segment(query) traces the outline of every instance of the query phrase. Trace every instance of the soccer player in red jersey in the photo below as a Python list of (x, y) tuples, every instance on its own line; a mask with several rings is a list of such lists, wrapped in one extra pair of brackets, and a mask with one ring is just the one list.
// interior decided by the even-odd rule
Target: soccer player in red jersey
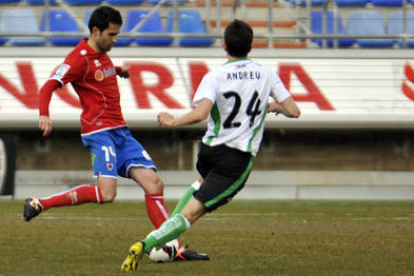
[[(91, 151), (94, 173), (97, 180), (97, 185), (81, 185), (67, 191), (47, 197), (40, 198), (30, 197), (26, 199), (23, 217), (27, 222), (42, 212), (53, 207), (77, 205), (88, 202), (99, 203), (111, 202), (115, 199), (117, 191), (117, 176), (132, 178), (144, 190), (147, 213), (156, 229), (170, 217), (163, 200), (163, 183), (156, 171), (156, 167), (152, 159), (138, 141), (133, 138), (125, 122), (121, 111), (119, 87), (117, 81), (117, 75), (123, 78), (129, 78), (129, 66), (122, 67), (114, 66), (107, 53), (116, 42), (122, 23), (122, 18), (120, 12), (108, 6), (101, 6), (92, 13), (89, 23), (90, 37), (82, 40), (57, 69), (53, 75), (41, 88), (39, 98), (39, 127), (45, 137), (52, 132), (52, 121), (49, 117), (49, 104), (54, 91), (70, 82), (79, 97), (82, 106), (81, 123), (81, 133), (83, 145)], [(187, 260), (194, 259), (206, 259), (205, 254), (199, 254), (193, 251), (185, 250), (184, 254)]]

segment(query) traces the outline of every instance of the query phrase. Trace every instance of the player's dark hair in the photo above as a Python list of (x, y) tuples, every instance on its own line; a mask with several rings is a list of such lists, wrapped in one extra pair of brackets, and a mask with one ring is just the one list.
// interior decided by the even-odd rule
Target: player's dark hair
[(237, 19), (233, 21), (226, 27), (224, 36), (226, 48), (226, 50), (230, 56), (242, 58), (240, 57), (246, 57), (250, 51), (252, 46), (253, 38), (253, 30), (248, 24), (243, 21)]
[(109, 6), (101, 6), (94, 10), (90, 18), (88, 26), (91, 33), (92, 33), (93, 26), (94, 27), (96, 27), (102, 32), (109, 27), (109, 23), (117, 24), (118, 25), (122, 25), (122, 17), (119, 11)]

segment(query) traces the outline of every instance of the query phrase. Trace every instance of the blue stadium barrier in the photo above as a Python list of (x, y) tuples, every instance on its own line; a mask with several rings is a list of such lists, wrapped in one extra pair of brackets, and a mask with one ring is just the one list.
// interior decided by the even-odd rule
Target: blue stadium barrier
[[(39, 33), (39, 28), (36, 17), (32, 9), (6, 9), (2, 11), (0, 23), (0, 29), (4, 32), (29, 33)], [(10, 44), (14, 46), (40, 46), (44, 45), (45, 41), (44, 37), (10, 37), (9, 40)]]
[[(132, 43), (133, 39), (131, 38), (122, 37), (118, 37), (117, 40), (117, 42), (113, 45), (123, 47), (128, 46)], [(89, 21), (93, 10), (87, 10), (84, 19), (85, 26), (88, 27)], [(125, 32), (125, 24), (124, 22), (121, 28), (121, 33), (124, 32)]]
[[(49, 26), (48, 30), (51, 32), (78, 32), (79, 30), (76, 20), (65, 10), (49, 10)], [(82, 37), (51, 37), (50, 40), (51, 45), (56, 46), (75, 46), (81, 41)], [(47, 13), (43, 12), (41, 21), (40, 30), (45, 32), (46, 28), (45, 24), (46, 20), (46, 14)]]
[(20, 2), (20, 0), (0, 0), (0, 4), (15, 4)]
[[(311, 16), (311, 30), (313, 34), (323, 34), (323, 11), (312, 11)], [(335, 34), (334, 27), (334, 19), (333, 12), (327, 12), (327, 18), (325, 18), (326, 25), (325, 26), (326, 34)], [(338, 39), (338, 46), (343, 47), (350, 47), (355, 43), (355, 39)], [(337, 30), (338, 34), (344, 34), (344, 30), (341, 18), (338, 13), (337, 24)], [(321, 47), (323, 43), (323, 39), (312, 39), (317, 45)], [(334, 39), (327, 39), (327, 47), (333, 47), (334, 43)]]
[[(297, 5), (297, 4), (301, 6), (306, 6), (307, 4), (307, 0), (290, 0), (289, 3), (293, 5)], [(326, 0), (310, 0), (310, 5), (313, 6), (320, 6), (324, 5), (325, 1)]]
[[(26, 0), (24, 1), (30, 5), (44, 5), (45, 1), (43, 0)], [(50, 2), (47, 2), (51, 5), (56, 5), (56, 3), (57, 5), (56, 0), (47, 0)]]
[[(348, 20), (347, 33), (353, 35), (382, 35), (386, 34), (384, 23), (380, 12), (376, 11), (352, 11), (349, 15)], [(365, 48), (369, 47), (374, 48), (381, 48), (392, 47), (395, 41), (391, 39), (357, 39), (357, 43), (360, 47)]]
[[(136, 32), (161, 33), (165, 33), (160, 15), (158, 11), (155, 11), (140, 27)], [(125, 31), (129, 32), (134, 29), (134, 27), (138, 24), (149, 14), (150, 10), (131, 10), (127, 12), (125, 26)], [(170, 38), (155, 37), (155, 38), (138, 38), (133, 39), (137, 45), (148, 46), (167, 46), (172, 44), (172, 39)]]
[(366, 0), (336, 0), (336, 4), (339, 6), (366, 6), (368, 1)]
[[(7, 38), (0, 37), (0, 46), (4, 45), (8, 40)], [(0, 33), (2, 31), (0, 28)]]
[(106, 3), (112, 5), (140, 5), (142, 4), (144, 0), (106, 0)]
[[(174, 3), (174, 1), (178, 1), (178, 3), (180, 6), (185, 5), (186, 1), (187, 0), (164, 0), (163, 3), (163, 5), (173, 5)], [(145, 0), (152, 5), (156, 5), (160, 3), (163, 0)]]
[[(396, 34), (403, 34), (404, 32), (404, 24), (403, 17), (404, 19), (403, 12), (401, 11), (392, 11), (394, 12), (390, 12), (388, 20), (387, 29), (387, 33), (395, 35)], [(414, 12), (411, 11), (406, 13), (406, 32), (409, 34), (413, 34), (414, 36)], [(408, 39), (407, 42), (406, 46), (412, 48), (414, 48), (414, 39)], [(403, 47), (403, 41), (400, 39), (396, 39), (397, 44), (401, 47), (402, 45)]]
[(65, 0), (65, 2), (71, 5), (98, 5), (102, 3), (104, 1), (102, 0)]
[(371, 0), (371, 4), (374, 6), (397, 6), (401, 7), (403, 4), (403, 0)]
[[(201, 16), (198, 10), (180, 10), (178, 14), (179, 18), (178, 31), (181, 33), (185, 33), (189, 34), (196, 33), (206, 33), (204, 25), (202, 21)], [(179, 46), (211, 46), (214, 41), (210, 38), (179, 38)], [(167, 31), (172, 33), (173, 29), (174, 15), (174, 11), (170, 11), (168, 14), (167, 25)]]

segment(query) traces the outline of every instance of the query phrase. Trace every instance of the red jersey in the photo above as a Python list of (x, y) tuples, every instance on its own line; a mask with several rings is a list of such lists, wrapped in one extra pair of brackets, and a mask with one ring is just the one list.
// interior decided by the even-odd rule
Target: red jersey
[(120, 94), (117, 79), (117, 70), (106, 52), (102, 53), (98, 53), (87, 44), (87, 39), (83, 39), (71, 53), (66, 58), (64, 62), (58, 68), (51, 78), (60, 82), (62, 86), (70, 82), (79, 97), (81, 105), (83, 111), (81, 115), (81, 134), (88, 134), (104, 130), (122, 127), (126, 126), (122, 113), (120, 103)]

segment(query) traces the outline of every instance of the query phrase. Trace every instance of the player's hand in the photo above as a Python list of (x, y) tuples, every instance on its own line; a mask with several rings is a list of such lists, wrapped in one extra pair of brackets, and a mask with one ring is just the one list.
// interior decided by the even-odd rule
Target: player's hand
[(174, 118), (174, 116), (166, 112), (160, 112), (157, 117), (158, 125), (158, 126), (162, 126), (163, 125), (167, 127), (169, 127), (173, 126)]
[(121, 71), (117, 74), (122, 78), (129, 78), (130, 74), (129, 76), (129, 70), (131, 66), (129, 65), (125, 66), (123, 66), (121, 67)]
[(52, 122), (50, 118), (46, 116), (40, 116), (39, 119), (39, 128), (42, 132), (43, 130), (43, 136), (45, 137), (49, 135), (51, 133), (52, 129)]

